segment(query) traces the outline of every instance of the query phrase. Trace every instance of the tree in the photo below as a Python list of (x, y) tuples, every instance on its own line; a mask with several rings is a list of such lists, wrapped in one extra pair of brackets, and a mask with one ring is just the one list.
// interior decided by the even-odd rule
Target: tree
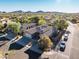
[(37, 23), (38, 23), (39, 19), (40, 21), (39, 17), (35, 16), (37, 17), (32, 17), (28, 19), (32, 21), (30, 22)]
[(40, 41), (39, 39), (39, 44), (40, 48), (46, 51), (51, 48), (53, 44), (49, 37), (45, 35), (46, 36), (41, 37)]
[(76, 19), (72, 19), (71, 22), (73, 23), (77, 23), (77, 20)]
[(20, 19), (16, 17), (15, 20), (15, 22), (20, 22)]
[(27, 21), (27, 20), (26, 16), (24, 16), (19, 19), (20, 21), (20, 23), (26, 23)]
[(38, 22), (39, 25), (43, 25), (46, 24), (46, 21), (42, 16)]
[(14, 16), (12, 18), (13, 23), (14, 22), (20, 22), (20, 19), (18, 17)]
[(0, 22), (0, 29), (1, 31), (4, 25)]
[(25, 22), (30, 23), (31, 23), (31, 17), (28, 17), (27, 21)]
[(8, 25), (8, 27), (12, 29), (14, 33), (18, 34), (20, 31), (21, 24), (18, 22), (19, 23), (14, 22), (10, 22)]
[(62, 30), (67, 29), (68, 25), (68, 23), (64, 20), (57, 20), (54, 22), (54, 26), (59, 30)]

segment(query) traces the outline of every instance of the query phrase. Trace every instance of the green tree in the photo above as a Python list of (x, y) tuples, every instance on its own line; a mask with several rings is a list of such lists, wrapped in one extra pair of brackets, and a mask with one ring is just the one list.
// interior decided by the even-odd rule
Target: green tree
[(62, 30), (67, 29), (68, 25), (67, 21), (63, 20), (57, 20), (54, 22), (54, 26), (59, 30)]
[(39, 25), (43, 25), (46, 24), (46, 21), (42, 16), (38, 22)]
[(28, 20), (29, 20), (33, 23), (37, 23), (38, 25), (39, 17), (35, 16), (33, 17), (28, 18)]
[(14, 16), (12, 18), (13, 23), (14, 22), (20, 22), (20, 19), (18, 17)]
[(28, 17), (24, 16), (20, 18), (20, 23), (26, 23), (27, 22), (27, 18)]
[(20, 17), (15, 17), (13, 21), (15, 22), (26, 23), (27, 22), (27, 18), (26, 17), (22, 17), (18, 18)]
[(20, 22), (20, 19), (16, 17), (15, 20), (15, 22)]
[(12, 29), (14, 33), (18, 34), (20, 31), (21, 24), (18, 22), (19, 23), (14, 22), (10, 22), (8, 25), (8, 27)]
[(45, 35), (46, 36), (41, 37), (40, 41), (39, 39), (39, 44), (40, 48), (44, 50), (45, 51), (49, 50), (49, 48), (50, 50), (53, 44), (49, 37)]
[(31, 23), (31, 17), (28, 17), (26, 21), (27, 23)]
[(76, 19), (72, 19), (71, 22), (73, 23), (77, 23), (77, 20)]
[(3, 25), (0, 21), (0, 30), (2, 30), (3, 26)]

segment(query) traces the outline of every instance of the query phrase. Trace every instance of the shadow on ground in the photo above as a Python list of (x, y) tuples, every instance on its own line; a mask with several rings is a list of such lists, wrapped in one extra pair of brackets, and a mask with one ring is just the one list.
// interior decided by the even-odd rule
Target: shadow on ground
[(10, 45), (9, 50), (19, 50), (25, 46), (23, 46), (17, 43), (14, 43)]
[(9, 41), (7, 38), (3, 37), (1, 39), (0, 37), (0, 41)]
[(3, 37), (1, 38), (0, 39), (0, 47), (6, 44), (9, 40)]
[(35, 52), (29, 49), (30, 50), (25, 51), (25, 53), (29, 55), (29, 59), (40, 59), (38, 58), (42, 55), (40, 54)]

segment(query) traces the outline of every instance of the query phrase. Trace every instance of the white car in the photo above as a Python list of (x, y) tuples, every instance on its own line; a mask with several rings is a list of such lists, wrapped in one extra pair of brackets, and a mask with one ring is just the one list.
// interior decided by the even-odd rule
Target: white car
[(65, 34), (64, 37), (64, 41), (67, 41), (68, 39), (68, 34)]

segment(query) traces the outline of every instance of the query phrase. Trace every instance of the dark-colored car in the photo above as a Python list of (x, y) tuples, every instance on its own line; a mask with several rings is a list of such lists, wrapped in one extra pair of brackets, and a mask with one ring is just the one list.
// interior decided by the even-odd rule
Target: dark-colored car
[(59, 47), (60, 47), (60, 51), (64, 52), (66, 47), (65, 41), (61, 41)]

